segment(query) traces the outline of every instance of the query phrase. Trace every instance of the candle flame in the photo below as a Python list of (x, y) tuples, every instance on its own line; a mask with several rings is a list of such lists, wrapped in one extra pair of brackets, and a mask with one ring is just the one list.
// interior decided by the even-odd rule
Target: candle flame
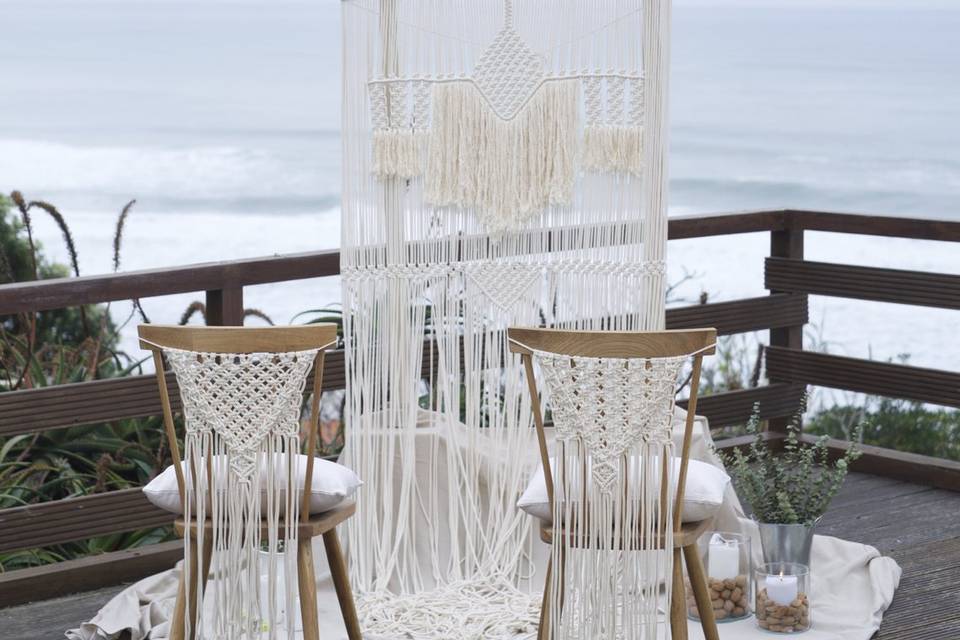
[(784, 575), (784, 571), (785, 570), (781, 569), (779, 576), (781, 580), (783, 579)]

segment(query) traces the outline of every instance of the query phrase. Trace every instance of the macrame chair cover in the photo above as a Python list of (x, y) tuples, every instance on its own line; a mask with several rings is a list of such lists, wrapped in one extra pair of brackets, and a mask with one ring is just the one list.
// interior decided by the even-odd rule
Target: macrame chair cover
[(499, 638), (536, 629), (540, 597), (526, 586), (543, 582), (533, 577), (531, 525), (514, 504), (535, 463), (529, 403), (521, 370), (508, 352), (505, 328), (515, 325), (652, 331), (663, 327), (666, 230), (666, 115), (669, 0), (344, 0), (343, 5), (343, 185), (341, 263), (347, 377), (344, 462), (365, 479), (356, 516), (347, 528), (351, 575), (364, 631), (385, 636)]
[(551, 411), (555, 429), (555, 445), (552, 459), (553, 493), (549, 623), (552, 639), (639, 640), (657, 638), (658, 612), (669, 610), (673, 549), (673, 493), (661, 479), (674, 477), (674, 452), (672, 424), (677, 379), (686, 357), (648, 358), (594, 358), (533, 351), (533, 361), (541, 369), (544, 403)]
[[(294, 637), (297, 584), (296, 554), (302, 485), (297, 480), (296, 457), (300, 452), (301, 414), (306, 380), (317, 358), (318, 349), (285, 353), (207, 353), (168, 348), (162, 349), (176, 377), (182, 399), (185, 422), (184, 455), (184, 522), (211, 522), (210, 529), (197, 525), (195, 537), (184, 535), (185, 557), (184, 575), (190, 575), (191, 546), (212, 545), (211, 581), (212, 619), (206, 619), (204, 607), (198, 605), (194, 619), (187, 615), (186, 628), (201, 630), (208, 637), (232, 639)], [(186, 584), (187, 601), (193, 591), (203, 603), (205, 585), (199, 571), (196, 584)], [(261, 581), (262, 556), (266, 565), (266, 581)], [(278, 612), (286, 610), (285, 620)]]

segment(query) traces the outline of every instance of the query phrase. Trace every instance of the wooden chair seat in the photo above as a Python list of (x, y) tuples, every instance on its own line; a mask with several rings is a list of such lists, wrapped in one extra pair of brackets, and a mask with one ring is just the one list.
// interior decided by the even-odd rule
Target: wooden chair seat
[[(679, 530), (674, 531), (673, 538), (673, 548), (682, 548), (693, 544), (707, 531), (712, 527), (712, 519), (693, 522), (683, 524)], [(553, 523), (541, 521), (540, 528), (540, 538), (544, 543), (552, 544), (554, 535)], [(577, 536), (574, 532), (570, 532), (572, 547), (584, 546), (596, 548), (596, 544), (583, 544), (587, 539), (579, 540), (584, 536)], [(663, 541), (661, 536), (659, 548), (662, 548)], [(623, 535), (624, 539), (631, 537)], [(636, 542), (636, 536), (633, 537)]]
[[(316, 514), (311, 514), (308, 520), (298, 522), (298, 537), (303, 538), (310, 538), (327, 533), (346, 520), (354, 514), (356, 510), (355, 502), (351, 501), (331, 510)], [(174, 529), (179, 536), (184, 537), (185, 523), (183, 518), (177, 518), (174, 523)], [(192, 538), (196, 537), (198, 522), (194, 520), (189, 523), (190, 534)], [(212, 531), (213, 525), (210, 519), (206, 519), (203, 524), (205, 532)], [(267, 530), (267, 520), (262, 520), (261, 533), (265, 535)], [(283, 530), (284, 523), (281, 519), (279, 531)]]

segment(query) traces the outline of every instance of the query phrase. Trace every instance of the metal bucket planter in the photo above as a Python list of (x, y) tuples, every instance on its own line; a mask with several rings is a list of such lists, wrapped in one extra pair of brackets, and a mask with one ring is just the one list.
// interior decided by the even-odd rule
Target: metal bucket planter
[(819, 518), (811, 524), (774, 524), (758, 522), (764, 562), (768, 564), (792, 563), (810, 566), (810, 554), (814, 530), (820, 519)]

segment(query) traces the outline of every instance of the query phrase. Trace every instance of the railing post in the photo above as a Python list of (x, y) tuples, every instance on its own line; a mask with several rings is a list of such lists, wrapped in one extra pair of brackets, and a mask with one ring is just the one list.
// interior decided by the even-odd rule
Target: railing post
[(244, 314), (243, 287), (226, 287), (222, 289), (206, 291), (206, 325), (211, 326), (243, 326)]
[[(794, 224), (792, 215), (786, 211), (784, 218), (784, 229), (771, 231), (770, 248), (770, 256), (800, 260), (804, 259), (804, 232), (801, 226)], [(803, 350), (803, 338), (804, 324), (775, 328), (771, 328), (769, 332), (769, 342), (771, 346), (782, 347), (799, 350)], [(769, 430), (781, 432), (785, 432), (790, 419), (786, 417), (770, 418), (768, 425)], [(790, 382), (789, 380), (782, 380), (768, 371), (769, 383)], [(769, 294), (774, 294), (787, 292), (770, 289)]]

